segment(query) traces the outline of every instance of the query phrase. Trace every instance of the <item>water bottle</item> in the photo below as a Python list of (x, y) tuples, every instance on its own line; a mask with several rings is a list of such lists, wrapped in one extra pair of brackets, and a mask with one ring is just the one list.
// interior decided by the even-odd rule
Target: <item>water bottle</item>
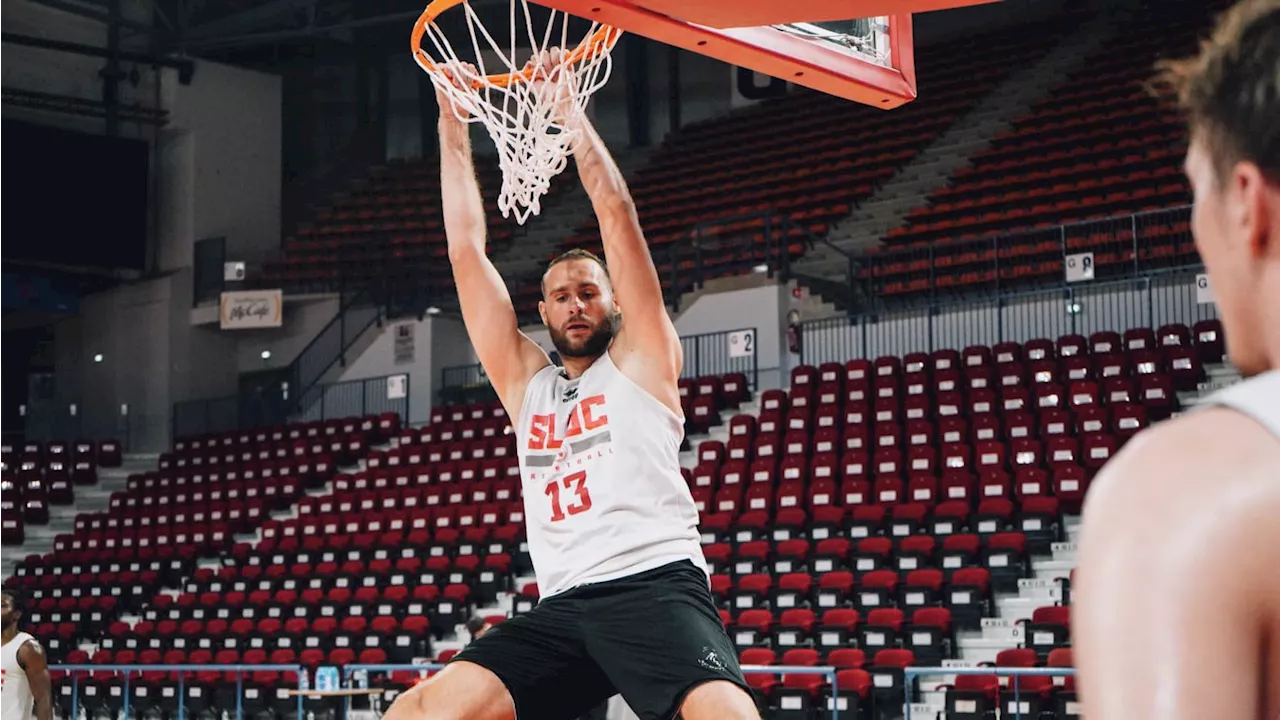
[(333, 666), (325, 666), (317, 669), (316, 674), (316, 690), (324, 692), (331, 691), (335, 691), (339, 689), (339, 673), (337, 668)]

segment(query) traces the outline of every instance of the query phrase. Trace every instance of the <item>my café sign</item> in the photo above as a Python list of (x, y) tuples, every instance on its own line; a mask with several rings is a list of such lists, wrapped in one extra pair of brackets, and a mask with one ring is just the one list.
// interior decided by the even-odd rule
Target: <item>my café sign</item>
[(226, 292), (221, 293), (220, 314), (220, 325), (222, 329), (250, 329), (280, 327), (282, 323), (283, 311), (283, 294), (281, 290), (266, 290)]

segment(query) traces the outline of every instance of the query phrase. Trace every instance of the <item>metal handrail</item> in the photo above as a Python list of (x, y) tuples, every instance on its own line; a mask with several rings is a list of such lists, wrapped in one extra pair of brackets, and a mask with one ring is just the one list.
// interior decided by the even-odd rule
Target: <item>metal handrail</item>
[[(838, 669), (832, 666), (745, 665), (740, 667), (744, 674), (807, 675), (822, 675), (828, 678), (833, 698), (838, 695)], [(443, 669), (446, 664), (434, 663), (418, 664), (348, 664), (342, 669), (344, 686), (357, 672), (374, 673), (383, 673), (403, 671), (414, 672), (431, 672)], [(831, 720), (839, 720), (839, 704), (833, 701), (831, 708)]]
[[(304, 689), (306, 670), (302, 665), (276, 664), (250, 665), (238, 664), (58, 664), (49, 666), (50, 672), (66, 672), (73, 682), (72, 703), (70, 717), (79, 718), (79, 704), (80, 672), (107, 672), (124, 674), (124, 685), (122, 693), (122, 717), (128, 718), (130, 709), (130, 677), (133, 673), (156, 672), (172, 672), (178, 674), (178, 686), (176, 718), (184, 718), (185, 694), (182, 690), (185, 685), (184, 677), (185, 673), (216, 672), (236, 672), (236, 720), (243, 718), (243, 674), (247, 672), (267, 672), (294, 673), (298, 679), (298, 690)], [(297, 699), (297, 712), (299, 718), (303, 717), (303, 694), (298, 694)]]
[(925, 667), (909, 666), (903, 669), (905, 701), (904, 720), (912, 720), (912, 680), (921, 676), (932, 675), (962, 675), (967, 676), (990, 675), (1004, 675), (1013, 677), (1014, 700), (1016, 708), (1014, 716), (1015, 720), (1022, 720), (1020, 697), (1020, 691), (1017, 678), (1023, 676), (1075, 676), (1075, 668), (1052, 668), (988, 667), (959, 668), (943, 667)]

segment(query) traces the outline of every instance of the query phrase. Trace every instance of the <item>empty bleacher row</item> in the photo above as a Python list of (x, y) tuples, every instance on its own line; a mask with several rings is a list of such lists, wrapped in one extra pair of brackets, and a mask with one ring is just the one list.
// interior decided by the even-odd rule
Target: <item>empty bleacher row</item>
[[(819, 236), (976, 104), (1019, 66), (1037, 60), (1086, 17), (1081, 12), (1007, 31), (972, 36), (916, 51), (921, 98), (891, 115), (807, 90), (721, 118), (689, 125), (665, 141), (631, 184), (646, 232), (664, 270), (674, 258), (665, 252), (673, 242), (686, 240), (693, 225), (703, 224), (702, 237), (754, 237), (760, 257), (764, 257), (762, 219), (733, 220), (740, 215), (770, 211), (784, 214), (794, 222), (791, 252), (804, 252), (799, 227)], [(444, 257), (443, 227), (439, 207), (439, 180), (434, 159), (376, 167), (323, 208), (284, 245), (285, 257), (268, 264), (259, 280), (299, 291), (355, 286), (385, 270), (385, 266), (436, 266)], [(499, 247), (512, 236), (510, 223), (501, 219), (489, 189), (498, 187), (497, 165), (481, 158), (478, 162), (493, 246)], [(599, 246), (597, 223), (589, 217), (579, 232), (565, 241), (569, 246)], [(575, 182), (572, 168), (554, 184), (557, 190)], [(519, 303), (531, 296), (532, 287), (514, 288)], [(678, 262), (688, 262), (692, 250), (682, 251)], [(712, 252), (705, 261), (714, 262), (723, 255)], [(448, 284), (447, 271), (437, 279)], [(799, 142), (807, 151), (793, 152)]]
[[(883, 239), (888, 249), (932, 247), (933, 266), (950, 276), (934, 287), (950, 287), (1012, 280), (1061, 275), (1064, 238), (1052, 232), (1037, 240), (1033, 233), (1085, 221), (1123, 216), (1185, 205), (1190, 192), (1180, 168), (1187, 137), (1181, 119), (1150, 91), (1157, 59), (1185, 55), (1219, 3), (1145, 2), (1127, 22), (1120, 36), (1084, 63), (1084, 68), (1056, 87), (959, 171)], [(1068, 237), (1069, 252), (1094, 251), (1097, 267), (1122, 266), (1138, 263), (1172, 265), (1195, 263), (1195, 250), (1185, 220), (1117, 224)], [(931, 268), (906, 260), (877, 263), (874, 274), (882, 291), (890, 295), (925, 290)], [(1013, 233), (1028, 233), (1024, 242), (1009, 242), (1001, 251), (981, 241)]]
[(50, 505), (70, 505), (74, 502), (76, 486), (88, 486), (97, 484), (97, 467), (118, 468), (122, 461), (121, 445), (115, 440), (97, 442), (79, 440), (74, 442), (56, 441), (45, 443), (32, 441), (6, 442), (0, 447), (0, 511), (3, 515), (3, 531), (0, 537), (5, 545), (21, 545), (25, 538), (25, 527), (31, 525), (45, 525), (49, 520)]
[[(440, 270), (434, 277), (450, 282), (440, 202), (439, 160), (398, 161), (371, 169), (366, 177), (354, 181), (351, 189), (333, 197), (329, 206), (316, 211), (312, 220), (299, 226), (295, 237), (284, 240), (284, 257), (265, 264), (260, 282), (282, 286), (294, 292), (323, 291), (357, 287), (388, 272), (392, 268), (413, 268), (415, 276), (427, 271)], [(499, 213), (496, 198), (501, 179), (496, 162), (477, 157), (477, 173), (484, 198), (490, 247), (503, 247), (512, 239), (513, 225)]]
[[(798, 257), (806, 248), (805, 232), (821, 238), (840, 220), (1009, 76), (1015, 66), (1037, 61), (1084, 18), (1070, 14), (1051, 23), (1031, 24), (1014, 33), (994, 32), (916, 50), (921, 98), (889, 114), (816, 92), (799, 91), (726, 116), (686, 126), (655, 150), (651, 161), (630, 183), (639, 216), (664, 281), (671, 277), (671, 266), (691, 267), (697, 257), (708, 277), (737, 274), (768, 260), (765, 212), (783, 215), (791, 221), (780, 244), (790, 255)], [(563, 246), (600, 250), (598, 221), (591, 216)], [(520, 288), (516, 302), (536, 302), (537, 287)], [(699, 249), (690, 241), (696, 224)]]
[[(1095, 471), (1135, 430), (1178, 409), (1177, 392), (1196, 386), (1204, 366), (1222, 359), (1221, 328), (1212, 320), (1190, 328), (1177, 325), (795, 368), (790, 387), (749, 398), (739, 376), (707, 377), (681, 383), (686, 413), (727, 438), (695, 442), (686, 478), (702, 510), (701, 533), (723, 619), (746, 664), (834, 665), (840, 672), (841, 697), (832, 699), (821, 676), (751, 674), (750, 681), (777, 718), (805, 718), (828, 702), (901, 710), (902, 669), (964, 656), (960, 641), (1002, 610), (997, 600), (1032, 574), (1032, 562), (1065, 536), (1064, 515), (1076, 512)], [(428, 426), (402, 429), (394, 415), (182, 440), (156, 472), (133, 478), (107, 514), (84, 516), (51, 556), (24, 561), (15, 580), (34, 595), (32, 625), (54, 638), (54, 659), (106, 662), (216, 662), (329, 664), (446, 659), (453, 649), (435, 650), (462, 620), (481, 608), (530, 609), (538, 599), (526, 548), (513, 437), (499, 405), (437, 407)], [(1069, 637), (1068, 608), (1048, 605), (1028, 613), (1021, 664), (1060, 663)], [(294, 679), (263, 671), (247, 677), (254, 703), (283, 714)], [(982, 681), (960, 680), (945, 692), (999, 704), (1005, 691)], [(1070, 697), (1068, 688), (1023, 686), (1048, 709)], [(218, 676), (187, 678), (216, 704)], [(93, 681), (105, 699), (119, 678), (100, 673)], [(155, 695), (174, 677), (154, 674), (142, 685)], [(232, 535), (256, 530), (257, 542), (235, 542)], [(220, 557), (220, 567), (197, 567), (197, 558)], [(400, 688), (416, 678), (398, 675), (385, 683)], [(267, 517), (268, 511), (295, 507), (297, 515)], [(122, 613), (140, 618), (133, 625), (117, 621)]]
[(58, 660), (82, 642), (93, 642), (122, 613), (138, 613), (161, 588), (174, 586), (194, 571), (198, 559), (219, 556), (230, 548), (235, 534), (254, 531), (273, 511), (291, 508), (306, 489), (329, 481), (336, 460), (346, 462), (363, 455), (369, 442), (380, 442), (399, 429), (399, 417), (387, 418), (363, 418), (236, 433), (195, 440), (178, 440), (174, 451), (161, 456), (158, 470), (129, 478), (126, 490), (112, 494), (108, 511), (77, 514), (73, 533), (56, 537), (52, 554), (26, 557), (9, 580), (31, 595), (27, 620), (45, 642), (52, 659)]
[[(703, 509), (704, 552), (716, 573), (712, 582), (730, 610), (725, 619), (746, 660), (765, 664), (798, 648), (815, 650), (821, 662), (853, 644), (869, 659), (867, 686), (892, 690), (879, 696), (881, 705), (903, 690), (892, 669), (897, 663), (934, 665), (955, 655), (954, 632), (972, 630), (994, 610), (995, 592), (1011, 592), (1030, 571), (1030, 561), (1063, 537), (1063, 513), (1078, 513), (1091, 476), (1137, 430), (1177, 409), (1177, 392), (1195, 389), (1204, 364), (1222, 361), (1221, 329), (1213, 320), (1190, 329), (1179, 325), (1028, 342), (795, 369), (790, 392), (764, 392), (759, 416), (738, 416), (729, 422), (728, 441), (710, 440), (699, 445), (691, 486)], [(1067, 609), (1045, 607), (1029, 616), (1026, 646), (1043, 662), (1070, 638)], [(813, 678), (760, 675), (753, 680), (762, 692), (782, 690), (773, 703), (815, 708), (820, 700)], [(1045, 708), (1056, 700), (1052, 689), (1043, 688)], [(1107, 393), (1094, 381), (1106, 378)]]

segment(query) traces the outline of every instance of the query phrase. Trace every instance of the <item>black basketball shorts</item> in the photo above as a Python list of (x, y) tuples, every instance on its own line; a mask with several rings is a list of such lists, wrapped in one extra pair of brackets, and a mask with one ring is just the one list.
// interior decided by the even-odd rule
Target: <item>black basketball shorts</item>
[(729, 680), (750, 693), (738, 664), (735, 649), (723, 626), (703, 572), (689, 561), (680, 561), (625, 578), (579, 587), (543, 600), (533, 610), (498, 625), (459, 653), (452, 661), (469, 661), (490, 670), (504, 683), (514, 700), (517, 720), (573, 720), (615, 694), (621, 694), (641, 720), (668, 720), (676, 715), (687, 693), (703, 681)]

